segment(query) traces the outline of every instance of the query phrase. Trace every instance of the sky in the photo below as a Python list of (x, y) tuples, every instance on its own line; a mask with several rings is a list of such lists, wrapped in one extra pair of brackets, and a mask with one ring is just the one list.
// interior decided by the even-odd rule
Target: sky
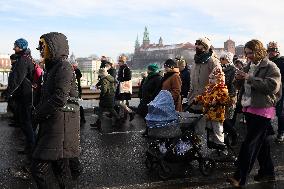
[(223, 42), (230, 38), (235, 41), (236, 45), (243, 44), (252, 39), (260, 39), (265, 45), (270, 41), (277, 41), (280, 46), (284, 45), (284, 24), (281, 23), (284, 18), (284, 0), (221, 0), (47, 0), (0, 0), (0, 54), (12, 54), (14, 41), (19, 38), (24, 38), (28, 40), (30, 48), (34, 57), (39, 58), (39, 53), (35, 49), (41, 35), (50, 32), (60, 32), (65, 34), (69, 40), (70, 52), (74, 53), (76, 57), (87, 57), (94, 54), (100, 56), (105, 55), (116, 59), (119, 54), (124, 53), (133, 53), (135, 42), (137, 35), (141, 44), (145, 25), (148, 29), (151, 43), (158, 43), (159, 37), (162, 37), (164, 44), (173, 44), (190, 42), (194, 44), (197, 38), (206, 36), (211, 40), (214, 47), (223, 47)]

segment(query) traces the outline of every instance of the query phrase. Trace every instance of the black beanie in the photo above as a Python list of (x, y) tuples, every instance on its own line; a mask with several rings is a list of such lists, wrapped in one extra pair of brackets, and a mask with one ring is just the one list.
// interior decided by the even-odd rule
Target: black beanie
[(178, 67), (177, 66), (177, 64), (174, 60), (170, 59), (167, 59), (165, 63), (164, 64), (165, 67), (174, 68)]

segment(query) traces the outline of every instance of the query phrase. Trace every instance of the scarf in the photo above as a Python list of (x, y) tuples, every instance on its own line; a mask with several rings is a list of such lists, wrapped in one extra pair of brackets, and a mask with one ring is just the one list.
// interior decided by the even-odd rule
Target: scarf
[(203, 64), (207, 63), (210, 58), (211, 58), (213, 51), (211, 50), (208, 51), (210, 52), (204, 52), (200, 54), (195, 54), (194, 56), (194, 60), (196, 64)]

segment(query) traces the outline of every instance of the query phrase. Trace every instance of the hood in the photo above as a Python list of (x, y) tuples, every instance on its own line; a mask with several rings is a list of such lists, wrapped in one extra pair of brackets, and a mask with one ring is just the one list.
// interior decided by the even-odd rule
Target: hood
[(67, 38), (64, 34), (56, 32), (51, 32), (41, 36), (40, 38), (44, 38), (48, 46), (50, 54), (49, 58), (54, 59), (67, 58), (69, 54), (69, 47)]

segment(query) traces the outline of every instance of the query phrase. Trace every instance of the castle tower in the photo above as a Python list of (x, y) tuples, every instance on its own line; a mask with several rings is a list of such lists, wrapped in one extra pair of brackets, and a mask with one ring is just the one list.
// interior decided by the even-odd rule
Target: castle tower
[(163, 41), (161, 37), (159, 39), (159, 47), (162, 47), (163, 45)]
[(138, 34), (135, 42), (135, 52), (139, 50), (140, 46), (140, 44), (138, 38)]
[(225, 42), (224, 43), (224, 50), (225, 50), (234, 54), (236, 53), (235, 50), (235, 42), (233, 41), (229, 38), (230, 39)]
[(150, 43), (149, 36), (149, 32), (147, 31), (147, 27), (145, 27), (145, 29), (143, 39), (143, 45), (142, 43), (143, 48), (147, 48), (148, 47)]

